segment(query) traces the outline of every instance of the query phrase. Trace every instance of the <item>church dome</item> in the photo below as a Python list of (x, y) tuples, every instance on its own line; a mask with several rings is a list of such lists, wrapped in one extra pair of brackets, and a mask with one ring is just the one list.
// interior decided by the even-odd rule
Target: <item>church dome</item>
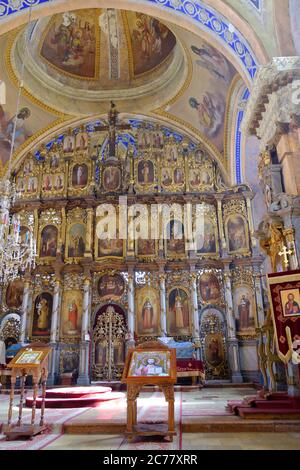
[(41, 97), (51, 106), (72, 114), (91, 114), (99, 112), (99, 105), (104, 102), (107, 109), (107, 100), (117, 100), (122, 109), (122, 102), (133, 100), (141, 104), (141, 110), (149, 103), (159, 105), (159, 96), (163, 95), (166, 99), (170, 94), (174, 95), (185, 79), (185, 64), (183, 48), (173, 32), (164, 24), (155, 18), (141, 13), (111, 9), (83, 9), (54, 15), (33, 22), (27, 42), (24, 30), (17, 36), (11, 51), (12, 64), (16, 75), (20, 76), (21, 63), (24, 57), (26, 66), (25, 85), (37, 98)]

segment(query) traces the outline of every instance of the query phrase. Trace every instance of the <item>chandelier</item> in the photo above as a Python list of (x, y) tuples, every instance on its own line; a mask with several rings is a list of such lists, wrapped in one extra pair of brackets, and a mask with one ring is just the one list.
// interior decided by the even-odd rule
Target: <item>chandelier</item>
[[(36, 246), (33, 229), (34, 225), (34, 218), (31, 213), (26, 222), (26, 226), (22, 227), (20, 215), (16, 213), (12, 215), (12, 207), (19, 195), (16, 189), (15, 183), (10, 180), (11, 171), (12, 157), (14, 149), (17, 124), (20, 105), (21, 92), (23, 87), (24, 67), (23, 61), (19, 89), (18, 87), (17, 107), (16, 114), (13, 121), (14, 123), (11, 141), (10, 154), (8, 169), (8, 173), (9, 177), (0, 181), (0, 282), (7, 282), (16, 278), (27, 269), (31, 269), (35, 266), (36, 250)], [(31, 7), (30, 9), (27, 30), (31, 19)], [(28, 47), (28, 38), (26, 42), (26, 47)]]

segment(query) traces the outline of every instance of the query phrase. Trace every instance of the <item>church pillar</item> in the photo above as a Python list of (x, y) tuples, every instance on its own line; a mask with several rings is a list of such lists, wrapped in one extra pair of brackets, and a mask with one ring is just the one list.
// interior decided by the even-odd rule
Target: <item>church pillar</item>
[(228, 344), (228, 355), (232, 381), (234, 383), (242, 383), (243, 379), (241, 374), (239, 352), (239, 348), (238, 341), (236, 337), (236, 330), (234, 313), (233, 306), (232, 295), (231, 280), (231, 276), (228, 264), (225, 268), (224, 276), (225, 292), (226, 313), (227, 317)]
[(83, 311), (82, 320), (81, 337), (80, 350), (79, 371), (79, 375), (77, 381), (78, 385), (90, 385), (89, 370), (89, 348), (90, 344), (89, 329), (89, 319), (91, 307), (91, 281), (90, 277), (86, 277), (84, 281), (83, 288)]
[(55, 384), (56, 367), (57, 357), (57, 345), (59, 326), (59, 316), (61, 304), (61, 295), (62, 291), (61, 286), (61, 280), (57, 278), (54, 285), (54, 291), (52, 313), (51, 325), (50, 342), (50, 346), (52, 349), (51, 357), (50, 360), (49, 373), (47, 381), (47, 385), (51, 386)]
[(20, 343), (24, 343), (27, 338), (28, 334), (27, 333), (28, 313), (30, 301), (30, 280), (26, 278), (24, 285), (24, 290), (22, 306), (21, 328), (20, 339)]
[(93, 225), (94, 209), (92, 208), (87, 208), (87, 216), (86, 235), (86, 244), (84, 257), (92, 257), (92, 241)]
[(134, 335), (135, 327), (134, 294), (134, 275), (133, 273), (128, 275), (128, 334), (127, 347), (133, 347), (135, 344)]
[(258, 327), (262, 327), (264, 325), (265, 319), (264, 311), (263, 294), (262, 284), (261, 279), (261, 275), (259, 266), (254, 266), (253, 271), (254, 269), (254, 284), (256, 300), (257, 309), (257, 313)]
[(216, 194), (215, 197), (217, 201), (217, 217), (218, 221), (219, 235), (221, 243), (222, 250), (225, 250), (227, 246), (224, 232), (223, 220), (222, 209), (222, 203), (223, 195), (219, 194)]
[(197, 351), (197, 356), (198, 358), (198, 353), (200, 349), (200, 330), (199, 323), (198, 306), (197, 283), (197, 273), (192, 271), (191, 276), (191, 294), (192, 316), (192, 331), (193, 341), (195, 345), (195, 347)]
[(165, 278), (165, 274), (161, 274), (159, 275), (160, 285), (160, 296), (161, 320), (160, 325), (161, 323), (161, 336), (167, 336), (167, 324), (166, 303), (166, 297)]
[(254, 195), (255, 194), (248, 192), (250, 193), (245, 193), (246, 201), (247, 212), (248, 220), (250, 235), (252, 249), (255, 249), (257, 245), (257, 242), (254, 236), (254, 228), (252, 212), (251, 201)]
[(295, 229), (291, 227), (290, 228), (286, 228), (283, 232), (283, 234), (285, 237), (287, 245), (288, 250), (292, 252), (292, 253), (289, 257), (290, 270), (295, 270), (299, 269), (299, 264), (298, 260), (296, 247), (295, 242)]

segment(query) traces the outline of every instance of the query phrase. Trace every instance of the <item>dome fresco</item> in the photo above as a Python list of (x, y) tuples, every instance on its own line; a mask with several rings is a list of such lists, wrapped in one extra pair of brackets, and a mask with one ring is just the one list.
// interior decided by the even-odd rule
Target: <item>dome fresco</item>
[(239, 77), (235, 68), (213, 42), (209, 43), (193, 33), (171, 23), (164, 23), (155, 18), (139, 12), (103, 8), (99, 9), (82, 9), (60, 13), (33, 21), (28, 28), (17, 29), (0, 39), (6, 53), (0, 64), (0, 73), (8, 84), (10, 99), (1, 109), (1, 120), (4, 133), (0, 138), (2, 163), (7, 162), (10, 136), (9, 123), (14, 116), (15, 100), (14, 88), (21, 73), (23, 60), (25, 64), (24, 84), (26, 91), (22, 97), (22, 107), (29, 111), (21, 122), (15, 148), (24, 148), (25, 140), (63, 122), (77, 120), (82, 117), (103, 115), (108, 111), (110, 100), (116, 101), (119, 112), (147, 115), (168, 121), (190, 132), (210, 149), (226, 168), (226, 149), (228, 109), (233, 88)]
[[(36, 61), (42, 61), (60, 74), (83, 80), (95, 80), (97, 88), (111, 86), (110, 80), (117, 81), (116, 86), (121, 87), (132, 85), (139, 76), (148, 73), (161, 73), (166, 60), (169, 65), (176, 42), (176, 38), (173, 33), (163, 24), (155, 18), (135, 12), (119, 11), (112, 9), (85, 9), (55, 15), (37, 25), (35, 36), (35, 42), (37, 46), (32, 52)], [(47, 68), (51, 76), (55, 77), (51, 69)]]

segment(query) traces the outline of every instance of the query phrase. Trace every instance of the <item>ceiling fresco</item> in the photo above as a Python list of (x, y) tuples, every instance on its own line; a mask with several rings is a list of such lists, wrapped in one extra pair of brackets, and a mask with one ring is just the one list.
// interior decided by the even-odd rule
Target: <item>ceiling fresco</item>
[[(117, 86), (129, 86), (140, 75), (157, 71), (162, 72), (161, 66), (170, 56), (176, 44), (176, 39), (174, 35), (166, 26), (156, 19), (141, 13), (120, 11), (113, 9), (88, 9), (86, 10), (78, 10), (55, 15), (47, 20), (47, 26), (43, 20), (35, 29), (35, 42), (40, 47), (31, 49), (32, 55), (37, 62), (41, 59), (57, 71), (70, 77), (96, 81), (94, 88), (109, 86), (108, 80), (118, 80)], [(65, 80), (65, 83), (74, 83)]]
[(99, 38), (99, 12), (95, 15), (94, 10), (79, 10), (75, 12), (68, 12), (54, 16), (50, 21), (41, 42), (40, 51), (41, 57), (53, 66), (62, 71), (79, 77), (90, 78), (95, 78), (99, 64), (99, 59), (97, 56), (100, 50)]
[(202, 134), (206, 140), (212, 143), (218, 150), (222, 154), (224, 150), (224, 136), (226, 116), (227, 102), (229, 97), (231, 84), (237, 73), (235, 69), (221, 53), (216, 48), (192, 34), (176, 28), (176, 33), (178, 38), (184, 40), (187, 48), (191, 57), (193, 70), (190, 83), (178, 99), (165, 107), (164, 109), (170, 117), (173, 116), (177, 120), (181, 120), (184, 116), (184, 121)]
[(227, 111), (233, 86), (238, 75), (233, 65), (219, 52), (217, 44), (209, 43), (190, 32), (170, 23), (164, 24), (156, 19), (140, 13), (111, 9), (83, 9), (43, 18), (32, 23), (28, 31), (24, 28), (12, 32), (1, 38), (0, 47), (5, 52), (0, 62), (0, 78), (5, 78), (11, 99), (1, 109), (0, 153), (3, 165), (7, 160), (12, 123), (15, 118), (17, 83), (24, 59), (25, 63), (24, 90), (21, 109), (17, 123), (18, 130), (15, 149), (22, 148), (27, 138), (31, 140), (61, 123), (104, 114), (108, 109), (111, 98), (115, 101), (120, 112), (141, 114), (155, 117), (162, 116), (164, 120), (190, 132), (209, 147), (216, 157), (225, 162)]

